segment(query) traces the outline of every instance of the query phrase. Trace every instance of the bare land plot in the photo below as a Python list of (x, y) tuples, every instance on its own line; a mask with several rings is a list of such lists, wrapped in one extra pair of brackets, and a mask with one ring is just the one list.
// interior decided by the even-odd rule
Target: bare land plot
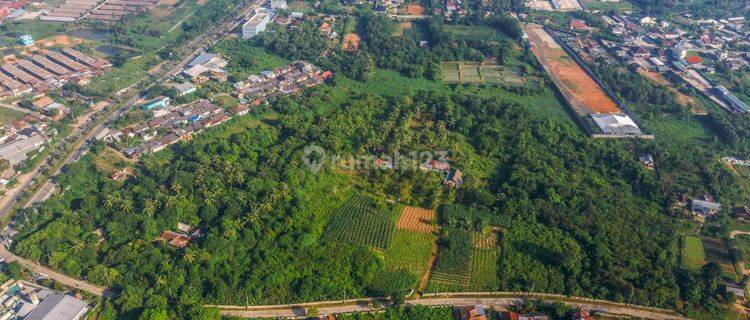
[(664, 86), (668, 88), (668, 90), (674, 93), (676, 98), (677, 102), (684, 107), (689, 107), (693, 114), (705, 114), (707, 111), (701, 107), (697, 101), (693, 98), (682, 92), (673, 87), (671, 83), (660, 74), (655, 72), (639, 69), (639, 73), (656, 84)]
[(540, 25), (530, 25), (523, 26), (525, 32), (528, 36), (531, 44), (531, 50), (543, 66), (553, 81), (563, 94), (573, 108), (575, 112), (582, 116), (594, 113), (599, 114), (620, 113), (621, 109), (617, 105), (602, 89), (565, 51)]
[(435, 210), (431, 210), (417, 207), (405, 206), (396, 226), (399, 229), (407, 230), (420, 233), (433, 233), (435, 230), (434, 224), (435, 216)]

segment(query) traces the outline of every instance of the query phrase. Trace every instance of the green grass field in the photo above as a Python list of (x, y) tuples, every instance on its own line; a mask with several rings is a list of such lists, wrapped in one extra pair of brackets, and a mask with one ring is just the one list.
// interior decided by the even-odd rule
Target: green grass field
[(689, 269), (694, 270), (699, 270), (705, 263), (705, 258), (706, 258), (701, 238), (697, 236), (687, 236), (684, 238), (683, 253), (683, 265)]
[(0, 108), (0, 126), (4, 125), (18, 119), (23, 117), (24, 113), (12, 109), (1, 107)]
[(634, 8), (632, 4), (624, 0), (618, 2), (614, 2), (594, 0), (584, 0), (583, 3), (584, 9), (589, 10), (595, 10), (606, 11), (611, 9), (623, 11), (632, 10)]
[(216, 51), (228, 58), (228, 64), (227, 69), (236, 80), (241, 81), (245, 79), (250, 75), (259, 73), (262, 71), (272, 69), (289, 63), (289, 61), (281, 57), (268, 52), (265, 48), (254, 46), (248, 42), (240, 39), (232, 38), (221, 41), (216, 47)]
[(127, 61), (122, 67), (114, 68), (110, 71), (99, 77), (94, 79), (90, 85), (91, 89), (97, 92), (110, 93), (116, 92), (134, 83), (147, 75), (150, 68), (157, 64), (159, 59), (155, 53), (146, 53), (146, 54)]
[(395, 270), (400, 269), (405, 269), (420, 277), (426, 272), (437, 238), (434, 234), (430, 234), (418, 233), (405, 230), (397, 230), (389, 248), (385, 253), (385, 259), (388, 267)]
[(446, 31), (452, 34), (456, 40), (496, 40), (505, 37), (501, 33), (489, 27), (477, 26), (455, 25), (446, 25), (445, 27)]
[(355, 194), (332, 214), (323, 236), (329, 241), (342, 242), (357, 245), (373, 246), (382, 249), (387, 249), (391, 242), (395, 229), (395, 225), (392, 212), (375, 199), (369, 196), (359, 194)]
[(405, 77), (395, 71), (382, 69), (375, 69), (370, 79), (367, 83), (341, 77), (336, 85), (340, 89), (342, 95), (348, 92), (370, 92), (388, 97), (399, 97), (404, 95), (411, 90), (414, 92), (422, 90), (447, 90), (448, 88), (440, 82), (428, 80), (424, 78), (416, 78), (416, 79)]

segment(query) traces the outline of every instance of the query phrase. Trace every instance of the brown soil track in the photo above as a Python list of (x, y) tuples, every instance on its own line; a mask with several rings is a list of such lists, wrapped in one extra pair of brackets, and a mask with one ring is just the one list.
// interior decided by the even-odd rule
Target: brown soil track
[(402, 229), (420, 233), (431, 233), (435, 231), (433, 224), (435, 217), (435, 212), (436, 211), (417, 207), (405, 206), (401, 215), (397, 223), (397, 229)]
[(530, 24), (523, 27), (531, 44), (531, 50), (543, 66), (554, 82), (577, 113), (582, 116), (594, 113), (603, 114), (620, 113), (621, 109), (617, 105), (587, 73), (565, 51), (541, 26)]

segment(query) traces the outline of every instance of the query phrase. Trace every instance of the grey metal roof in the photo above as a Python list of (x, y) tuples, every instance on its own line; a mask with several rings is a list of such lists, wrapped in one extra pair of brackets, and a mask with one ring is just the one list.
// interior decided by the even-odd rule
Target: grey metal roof
[(24, 320), (78, 320), (88, 307), (87, 303), (69, 295), (59, 294), (53, 294), (48, 297), (39, 304)]
[(205, 63), (217, 56), (217, 54), (204, 52), (202, 53), (187, 64), (188, 68), (196, 65)]

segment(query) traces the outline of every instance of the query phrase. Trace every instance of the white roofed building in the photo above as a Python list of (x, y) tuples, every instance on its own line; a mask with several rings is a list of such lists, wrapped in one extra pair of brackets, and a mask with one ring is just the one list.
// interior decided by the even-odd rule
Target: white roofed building
[(603, 133), (608, 134), (616, 134), (637, 135), (642, 134), (642, 132), (633, 120), (628, 116), (624, 114), (591, 114), (591, 117)]

